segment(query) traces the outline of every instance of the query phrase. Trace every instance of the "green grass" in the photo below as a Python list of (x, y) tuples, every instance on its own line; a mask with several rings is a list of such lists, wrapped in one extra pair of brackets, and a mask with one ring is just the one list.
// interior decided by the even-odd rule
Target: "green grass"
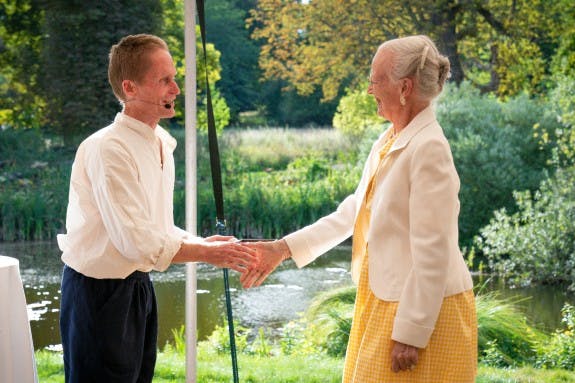
[(500, 369), (492, 367), (480, 366), (476, 383), (562, 383), (575, 382), (575, 373), (571, 371), (559, 370), (550, 370), (536, 369), (531, 367), (527, 367), (510, 369)]
[[(277, 356), (263, 357), (241, 354), (238, 359), (240, 381), (244, 383), (340, 383), (343, 365), (343, 359), (330, 358), (326, 356)], [(560, 383), (575, 382), (575, 373), (570, 371), (537, 369), (530, 367), (507, 369), (501, 369), (480, 365), (476, 383)], [(230, 382), (232, 378), (230, 357), (226, 355), (200, 352), (197, 363), (198, 368), (197, 381), (203, 383)], [(185, 360), (184, 356), (173, 351), (159, 352), (154, 383), (185, 382)], [(40, 383), (64, 383), (62, 359), (62, 354), (48, 351), (37, 351), (36, 356)]]
[[(239, 373), (241, 382), (250, 383), (305, 383), (340, 383), (343, 360), (334, 358), (314, 356), (278, 356), (268, 357), (254, 356), (242, 354), (238, 356)], [(229, 355), (210, 353), (202, 353), (198, 355), (197, 366), (197, 381), (203, 383), (228, 382), (232, 381), (231, 361)], [(172, 351), (159, 353), (155, 373), (154, 382), (185, 382), (185, 356)], [(38, 351), (36, 355), (40, 382), (55, 383), (64, 382), (62, 358), (61, 354), (47, 351)]]

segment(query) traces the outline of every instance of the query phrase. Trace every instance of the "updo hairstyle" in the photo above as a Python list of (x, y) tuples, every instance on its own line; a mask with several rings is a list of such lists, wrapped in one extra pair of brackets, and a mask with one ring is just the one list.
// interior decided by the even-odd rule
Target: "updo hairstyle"
[(434, 42), (428, 37), (424, 35), (417, 35), (390, 40), (381, 45), (393, 52), (393, 64), (391, 72), (391, 76), (396, 80), (407, 77), (413, 78), (422, 98), (428, 100), (432, 100), (441, 93), (446, 80), (450, 75), (450, 63), (447, 57), (440, 54)]

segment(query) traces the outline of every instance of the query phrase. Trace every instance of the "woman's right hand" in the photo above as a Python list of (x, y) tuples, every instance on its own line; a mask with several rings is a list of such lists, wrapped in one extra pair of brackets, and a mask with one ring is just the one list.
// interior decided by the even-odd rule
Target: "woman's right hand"
[(258, 252), (259, 263), (253, 268), (242, 274), (240, 278), (240, 282), (244, 288), (256, 287), (260, 285), (283, 261), (291, 257), (291, 252), (284, 239), (271, 242), (252, 242), (245, 244)]

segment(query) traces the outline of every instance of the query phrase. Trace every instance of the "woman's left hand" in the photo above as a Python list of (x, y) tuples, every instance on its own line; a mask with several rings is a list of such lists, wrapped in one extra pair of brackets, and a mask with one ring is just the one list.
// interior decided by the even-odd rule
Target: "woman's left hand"
[(417, 364), (418, 360), (418, 348), (413, 346), (394, 341), (394, 345), (391, 353), (392, 365), (392, 371), (395, 372), (410, 370), (413, 370)]

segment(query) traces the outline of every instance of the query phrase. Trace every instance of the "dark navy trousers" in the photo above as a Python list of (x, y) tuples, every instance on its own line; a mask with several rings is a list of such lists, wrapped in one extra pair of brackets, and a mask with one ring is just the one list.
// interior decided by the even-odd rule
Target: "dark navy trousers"
[(135, 272), (125, 279), (96, 279), (85, 276), (65, 265), (62, 278), (61, 295), (60, 326), (64, 357), (65, 379), (66, 383), (139, 383), (152, 382), (156, 358), (158, 325), (156, 299), (152, 282), (147, 273)]

